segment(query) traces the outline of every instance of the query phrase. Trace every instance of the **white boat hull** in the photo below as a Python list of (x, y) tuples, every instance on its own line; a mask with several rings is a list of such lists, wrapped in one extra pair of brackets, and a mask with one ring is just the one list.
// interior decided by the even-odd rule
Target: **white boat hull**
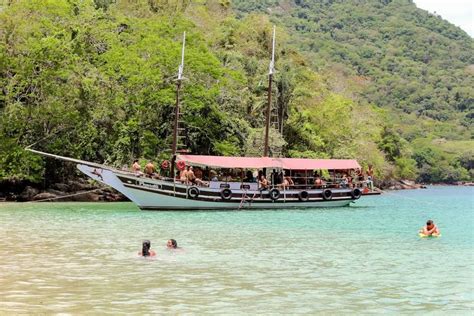
[[(345, 192), (346, 196), (340, 197), (334, 197), (328, 201), (321, 198), (305, 201), (301, 201), (294, 198), (287, 198), (286, 192), (282, 192), (281, 196), (276, 202), (268, 198), (262, 198), (255, 193), (249, 194), (246, 199), (240, 198), (233, 198), (228, 200), (224, 200), (219, 197), (208, 198), (208, 200), (195, 199), (190, 198), (188, 194), (183, 192), (187, 187), (181, 184), (176, 184), (164, 181), (145, 178), (136, 176), (127, 172), (115, 170), (99, 168), (78, 163), (77, 168), (91, 178), (112, 187), (123, 194), (137, 205), (141, 210), (226, 210), (249, 209), (280, 209), (295, 208), (336, 207), (348, 206), (354, 200), (347, 196), (349, 189), (340, 191)], [(167, 190), (162, 188), (168, 185)], [(242, 195), (244, 191), (238, 192)], [(169, 188), (172, 186), (174, 190)]]

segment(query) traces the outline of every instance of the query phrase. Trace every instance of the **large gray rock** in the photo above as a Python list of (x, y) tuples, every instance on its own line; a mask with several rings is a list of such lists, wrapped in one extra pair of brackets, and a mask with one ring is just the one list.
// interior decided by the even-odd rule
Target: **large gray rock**
[(74, 192), (81, 191), (86, 191), (95, 189), (96, 187), (86, 182), (80, 181), (70, 181), (68, 182), (70, 191)]
[(37, 189), (30, 186), (27, 186), (20, 195), (19, 198), (20, 199), (25, 201), (29, 201), (33, 199), (33, 197), (37, 195), (40, 191)]
[(60, 191), (65, 192), (69, 192), (70, 188), (68, 184), (62, 183), (55, 183), (52, 187), (52, 188), (57, 190)]
[(410, 186), (412, 187), (416, 186), (416, 183), (414, 181), (408, 180), (400, 180), (401, 183), (406, 186)]
[(103, 196), (103, 200), (106, 201), (110, 201), (114, 202), (121, 201), (127, 201), (127, 198), (123, 195), (117, 192), (118, 193), (110, 193)]
[(33, 199), (35, 201), (51, 199), (53, 199), (57, 197), (56, 195), (48, 192), (43, 192), (34, 196)]
[(49, 189), (45, 191), (52, 194), (53, 194), (57, 196), (61, 196), (66, 195), (66, 193), (62, 191), (52, 189)]
[(98, 194), (93, 192), (84, 192), (83, 194), (79, 194), (72, 196), (67, 199), (70, 201), (85, 202), (89, 202), (91, 201), (95, 202), (100, 200), (101, 199), (101, 195)]

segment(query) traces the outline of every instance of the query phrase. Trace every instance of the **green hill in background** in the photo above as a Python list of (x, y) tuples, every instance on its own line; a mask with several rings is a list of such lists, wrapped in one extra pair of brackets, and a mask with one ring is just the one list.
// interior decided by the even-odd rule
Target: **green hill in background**
[[(396, 134), (410, 143), (423, 144), (422, 151), (437, 147), (442, 153), (449, 153), (439, 143), (459, 144), (462, 139), (468, 142), (462, 146), (456, 146), (458, 154), (472, 157), (473, 146), (472, 139), (474, 110), (474, 69), (473, 40), (463, 31), (437, 16), (417, 8), (413, 2), (407, 0), (387, 1), (253, 1), (234, 0), (234, 5), (242, 16), (255, 12), (267, 13), (275, 23), (283, 25), (291, 35), (291, 45), (307, 57), (313, 69), (327, 74), (333, 91), (343, 94), (360, 103), (366, 102), (389, 110), (390, 132)], [(418, 159), (416, 167), (426, 169), (426, 163)], [(460, 164), (472, 170), (472, 164)], [(412, 158), (418, 158), (417, 153), (412, 153)], [(411, 146), (415, 151), (421, 148)], [(389, 158), (396, 159), (387, 152)], [(416, 139), (425, 139), (424, 143)], [(430, 177), (423, 173), (425, 179)], [(438, 178), (434, 181), (444, 181)]]
[(374, 165), (379, 178), (404, 178), (435, 182), (472, 181), (473, 173), (473, 40), (461, 30), (438, 17), (416, 8), (412, 1), (242, 1), (130, 0), (62, 1), (16, 0), (4, 5), (0, 13), (0, 179), (39, 181), (45, 176), (50, 181), (62, 180), (63, 175), (72, 173), (69, 166), (32, 155), (22, 149), (35, 142), (35, 148), (54, 153), (118, 166), (127, 165), (136, 157), (158, 160), (169, 158), (170, 152), (176, 73), (179, 64), (182, 32), (187, 31), (183, 108), (186, 131), (185, 145), (195, 154), (235, 155), (261, 155), (268, 68), (270, 55), (272, 24), (277, 26), (276, 74), (273, 93), (276, 122), (272, 136), (272, 152), (294, 157), (357, 158), (363, 166)]

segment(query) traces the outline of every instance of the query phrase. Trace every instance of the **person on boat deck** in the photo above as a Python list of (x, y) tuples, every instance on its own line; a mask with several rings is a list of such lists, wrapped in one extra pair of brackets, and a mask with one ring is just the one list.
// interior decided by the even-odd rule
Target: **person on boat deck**
[(290, 186), (294, 186), (294, 183), (292, 179), (289, 175), (285, 175), (283, 178), (283, 182), (279, 185), (284, 189), (289, 189)]
[(180, 171), (179, 175), (179, 179), (182, 183), (187, 184), (188, 184), (188, 177), (187, 177), (189, 166), (183, 170)]
[(187, 170), (186, 177), (187, 181), (185, 182), (188, 184), (195, 184), (203, 186), (208, 186), (208, 183), (205, 182), (195, 176), (192, 166), (187, 166)]
[(369, 164), (368, 167), (366, 174), (367, 174), (367, 184), (371, 190), (373, 190), (374, 172), (373, 165), (371, 164)]
[(346, 174), (348, 186), (350, 188), (354, 187), (353, 186), (353, 181), (354, 177), (351, 172), (351, 171), (347, 172)]
[(203, 173), (201, 169), (202, 168), (197, 167), (195, 168), (193, 168), (194, 174), (197, 177), (195, 178), (202, 179), (203, 179)]
[(178, 247), (177, 241), (174, 239), (169, 239), (167, 242), (167, 248), (170, 249), (177, 249), (181, 247)]
[(368, 166), (367, 172), (367, 176), (370, 176), (372, 179), (373, 181), (374, 177), (374, 171), (373, 166), (374, 165), (370, 164)]
[(213, 170), (211, 170), (210, 173), (210, 177), (211, 181), (218, 181), (218, 179), (217, 172)]
[(353, 183), (354, 177), (351, 172), (351, 171), (348, 173), (346, 173), (348, 185), (349, 188), (352, 188), (353, 187)]
[(210, 170), (208, 166), (207, 165), (203, 171), (202, 179), (206, 181), (209, 181), (210, 179)]
[(136, 158), (133, 162), (132, 167), (131, 166), (132, 172), (134, 172), (136, 175), (141, 176), (144, 174), (141, 172), (141, 168), (140, 164), (139, 164), (137, 159)]
[(144, 240), (142, 244), (142, 251), (138, 253), (140, 256), (147, 257), (151, 257), (156, 256), (156, 253), (152, 250), (150, 250), (151, 244), (152, 243), (148, 240)]
[(341, 180), (340, 184), (342, 188), (347, 188), (349, 184), (349, 180), (348, 179), (347, 174), (344, 173)]
[(440, 230), (439, 229), (434, 223), (432, 220), (428, 220), (426, 224), (420, 231), (421, 234), (428, 236), (433, 235), (435, 236), (440, 234)]
[(268, 189), (269, 185), (269, 183), (262, 171), (259, 172), (258, 182), (259, 186), (259, 190), (262, 191)]
[(274, 168), (271, 174), (271, 184), (273, 185), (277, 185), (282, 183), (282, 178), (280, 174)]
[(255, 182), (255, 180), (253, 176), (252, 171), (248, 170), (247, 169), (246, 176), (243, 180), (243, 182)]
[(354, 181), (355, 183), (357, 181), (357, 177), (354, 169), (350, 169), (346, 171), (347, 178), (347, 182), (349, 186), (349, 188), (352, 188), (354, 185)]
[(323, 181), (319, 175), (317, 175), (314, 181), (314, 187), (318, 189), (323, 188), (323, 186), (327, 183), (324, 180)]
[(151, 160), (145, 165), (144, 172), (147, 177), (154, 178), (158, 176), (156, 172), (156, 169), (154, 165)]

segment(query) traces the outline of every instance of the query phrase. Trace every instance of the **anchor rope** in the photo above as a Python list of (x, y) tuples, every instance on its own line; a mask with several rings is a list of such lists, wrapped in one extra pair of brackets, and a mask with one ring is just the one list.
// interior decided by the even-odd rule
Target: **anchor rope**
[(88, 191), (71, 194), (70, 195), (60, 196), (52, 198), (47, 198), (39, 200), (25, 202), (28, 203), (39, 202), (56, 200), (58, 199), (62, 199), (74, 196), (76, 196), (89, 193), (100, 190), (102, 190), (102, 188), (98, 188), (93, 190)]

